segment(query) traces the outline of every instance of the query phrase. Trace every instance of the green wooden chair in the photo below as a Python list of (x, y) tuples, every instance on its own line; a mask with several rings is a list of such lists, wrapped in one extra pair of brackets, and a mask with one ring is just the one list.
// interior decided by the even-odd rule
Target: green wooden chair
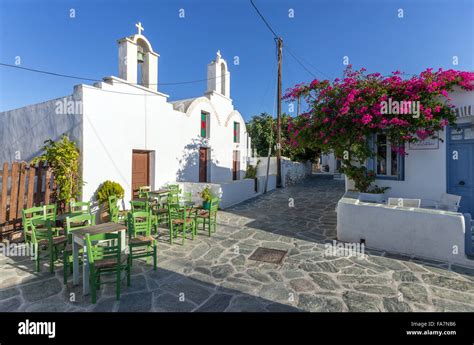
[(91, 202), (76, 201), (72, 200), (71, 200), (69, 204), (69, 213), (72, 217), (73, 216), (84, 214), (90, 214), (93, 216), (94, 220), (94, 225), (95, 223), (95, 214), (92, 213), (92, 207)]
[(196, 228), (198, 228), (200, 223), (202, 224), (202, 228), (205, 232), (206, 228), (206, 224), (207, 222), (209, 236), (211, 236), (211, 232), (216, 232), (217, 222), (217, 215), (219, 204), (219, 199), (214, 197), (211, 201), (210, 210), (205, 210), (201, 209), (196, 211), (195, 217), (196, 219)]
[(59, 236), (55, 236), (52, 227), (52, 221), (47, 219), (36, 217), (38, 218), (30, 218), (31, 220), (29, 224), (31, 231), (31, 243), (34, 247), (36, 266), (36, 271), (40, 273), (41, 252), (46, 252), (46, 256), (49, 257), (50, 268), (50, 272), (54, 274), (54, 263), (58, 258), (60, 250), (66, 246), (67, 241), (67, 237), (63, 235)]
[(193, 240), (196, 233), (196, 227), (195, 218), (191, 217), (189, 208), (183, 207), (178, 203), (168, 203), (168, 207), (169, 215), (168, 213), (170, 236), (170, 244), (173, 244), (173, 240), (177, 235), (180, 230), (182, 234), (182, 244), (184, 245), (187, 233), (190, 232)]
[(133, 200), (131, 201), (130, 201), (132, 213), (139, 212), (149, 212), (150, 210), (150, 202), (148, 201), (137, 200)]
[[(72, 272), (73, 253), (72, 252), (72, 232), (76, 230), (95, 225), (95, 217), (90, 214), (81, 214), (73, 216), (66, 218), (65, 227), (65, 234), (67, 237), (67, 244), (63, 251), (64, 277), (64, 284), (67, 284), (68, 272), (70, 271)], [(80, 253), (83, 251), (80, 249)]]
[(167, 184), (167, 189), (174, 193), (180, 194), (181, 190), (179, 185), (177, 184), (169, 184), (168, 186)]
[(80, 214), (91, 214), (91, 206), (90, 202), (86, 202), (70, 200), (69, 206), (70, 210), (69, 209), (70, 214), (75, 214), (73, 215)]
[(130, 267), (133, 263), (133, 259), (148, 257), (147, 262), (149, 263), (150, 258), (153, 257), (154, 270), (157, 270), (157, 243), (154, 237), (151, 236), (152, 220), (153, 216), (148, 212), (136, 212), (128, 214), (130, 218), (128, 223), (129, 225), (129, 261)]
[[(129, 203), (131, 203), (131, 209), (132, 213), (141, 212), (151, 213), (152, 209), (156, 204), (157, 203), (151, 203), (148, 199), (147, 201), (137, 200), (133, 200)], [(152, 225), (156, 234), (157, 231), (158, 225), (158, 218), (156, 214), (152, 213), (151, 222), (152, 220)]]
[(152, 214), (156, 223), (155, 231), (156, 230), (157, 232), (157, 228), (159, 224), (164, 223), (168, 224), (168, 207), (159, 203), (155, 203), (150, 206)]
[(31, 243), (31, 219), (45, 219), (51, 220), (50, 226), (53, 231), (53, 236), (57, 236), (61, 235), (62, 227), (55, 227), (56, 221), (56, 213), (57, 209), (56, 204), (51, 204), (47, 205), (28, 208), (22, 210), (22, 222), (23, 226), (24, 238), (26, 243)]
[(169, 194), (168, 192), (166, 203), (167, 201), (167, 205), (171, 204), (175, 204), (179, 203), (179, 193), (177, 192), (170, 192)]
[(44, 219), (44, 208), (41, 206), (37, 207), (33, 207), (25, 209), (22, 209), (22, 219), (23, 231), (25, 243), (31, 243), (32, 241), (31, 236), (32, 238), (32, 227), (31, 223), (33, 219)]
[(149, 192), (151, 191), (151, 187), (149, 186), (141, 186), (143, 187), (139, 187), (138, 193), (138, 197), (141, 198), (149, 198)]
[(109, 217), (109, 221), (111, 222), (125, 224), (127, 219), (126, 220), (126, 216), (127, 212), (119, 209), (118, 201), (116, 196), (114, 195), (108, 197)]
[(128, 259), (128, 255), (122, 252), (120, 234), (110, 233), (112, 234), (104, 234), (92, 235), (86, 234), (85, 238), (87, 254), (89, 265), (89, 276), (91, 288), (91, 300), (94, 305), (96, 302), (97, 290), (100, 289), (101, 281), (101, 276), (106, 275), (115, 275), (116, 279), (116, 300), (120, 299), (122, 272), (126, 272), (127, 276), (127, 285), (130, 286), (130, 267)]

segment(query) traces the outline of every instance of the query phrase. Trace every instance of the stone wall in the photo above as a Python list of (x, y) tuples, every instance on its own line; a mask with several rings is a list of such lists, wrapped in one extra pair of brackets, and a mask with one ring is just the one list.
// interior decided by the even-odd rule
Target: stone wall
[(294, 162), (287, 158), (283, 157), (281, 162), (282, 168), (282, 183), (283, 187), (289, 186), (297, 183), (311, 175), (312, 169), (312, 165), (310, 161), (305, 162), (307, 163)]

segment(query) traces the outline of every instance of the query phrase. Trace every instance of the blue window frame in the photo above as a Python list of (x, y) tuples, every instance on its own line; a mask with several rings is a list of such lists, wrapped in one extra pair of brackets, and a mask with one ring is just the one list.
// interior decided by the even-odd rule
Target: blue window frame
[(399, 154), (391, 149), (391, 144), (384, 134), (377, 134), (372, 137), (369, 142), (371, 148), (376, 154), (374, 158), (369, 159), (367, 166), (368, 170), (375, 171), (377, 179), (398, 180), (404, 180), (404, 156)]

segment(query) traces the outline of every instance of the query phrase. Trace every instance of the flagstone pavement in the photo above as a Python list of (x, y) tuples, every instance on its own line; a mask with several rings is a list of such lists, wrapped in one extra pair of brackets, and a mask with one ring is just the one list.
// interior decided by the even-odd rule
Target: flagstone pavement
[[(365, 249), (365, 256), (329, 256), (325, 244), (335, 239), (336, 216), (335, 207), (344, 190), (343, 182), (314, 176), (298, 185), (275, 191), (220, 212), (218, 218), (218, 230), (211, 238), (201, 231), (196, 239), (169, 245), (166, 229), (160, 229), (158, 264), (156, 272), (144, 262), (134, 262), (132, 273), (132, 285), (128, 288), (124, 282), (120, 301), (115, 301), (114, 284), (107, 284), (100, 290), (97, 304), (91, 304), (89, 296), (82, 296), (82, 285), (72, 286), (71, 279), (66, 287), (62, 281), (62, 269), (59, 263), (54, 274), (49, 274), (46, 263), (39, 274), (33, 271), (33, 262), (27, 258), (0, 256), (0, 311), (150, 311), (167, 312), (190, 311), (268, 311), (282, 312), (301, 311), (474, 311), (474, 271), (438, 262), (398, 256)], [(260, 246), (289, 251), (283, 263), (278, 265), (249, 260), (249, 256)]]

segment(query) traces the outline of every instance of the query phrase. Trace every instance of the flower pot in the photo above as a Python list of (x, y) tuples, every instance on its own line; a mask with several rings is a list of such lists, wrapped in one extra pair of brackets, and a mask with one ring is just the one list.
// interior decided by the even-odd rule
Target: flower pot
[(202, 209), (209, 210), (210, 210), (211, 202), (209, 201), (203, 201), (202, 207), (204, 208)]
[(384, 194), (382, 193), (359, 193), (358, 201), (366, 202), (383, 203), (384, 201)]
[(104, 204), (101, 204), (99, 208), (99, 217), (100, 223), (102, 223), (109, 222), (110, 220), (108, 206), (105, 202)]

